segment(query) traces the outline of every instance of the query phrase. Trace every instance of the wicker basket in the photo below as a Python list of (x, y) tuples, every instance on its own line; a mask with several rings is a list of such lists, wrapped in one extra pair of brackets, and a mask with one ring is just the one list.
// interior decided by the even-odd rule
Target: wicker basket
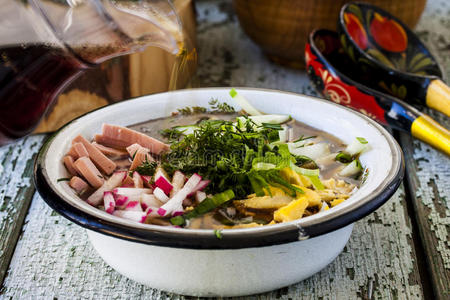
[[(343, 4), (351, 1), (340, 0), (233, 0), (233, 6), (243, 29), (252, 40), (259, 45), (270, 59), (278, 63), (298, 68), (304, 68), (304, 47), (309, 34), (313, 29), (322, 28), (336, 30), (339, 11)], [(367, 0), (367, 2), (374, 4), (386, 10), (399, 18), (406, 24), (412, 28), (416, 25), (425, 7), (426, 0)]]

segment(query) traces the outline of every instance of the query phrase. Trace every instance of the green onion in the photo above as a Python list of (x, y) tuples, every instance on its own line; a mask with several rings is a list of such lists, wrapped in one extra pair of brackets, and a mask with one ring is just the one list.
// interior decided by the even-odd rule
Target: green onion
[(365, 138), (361, 137), (356, 137), (357, 140), (362, 144), (367, 144), (368, 142)]
[(58, 182), (66, 181), (70, 181), (70, 178), (58, 178), (57, 181)]
[(181, 226), (185, 224), (186, 220), (197, 217), (206, 213), (231, 200), (235, 197), (233, 190), (229, 189), (221, 193), (216, 194), (213, 196), (204, 200), (199, 204), (191, 211), (183, 215), (174, 217), (169, 220), (174, 225)]

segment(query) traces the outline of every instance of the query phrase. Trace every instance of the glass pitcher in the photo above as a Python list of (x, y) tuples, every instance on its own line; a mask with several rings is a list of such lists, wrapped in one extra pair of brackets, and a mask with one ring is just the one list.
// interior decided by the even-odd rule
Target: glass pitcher
[(176, 13), (169, 0), (1, 0), (0, 18), (0, 146), (31, 133), (52, 102), (62, 89), (85, 70), (114, 57), (140, 51), (149, 46), (160, 47), (171, 53), (177, 53), (182, 46), (183, 40), (182, 26)]

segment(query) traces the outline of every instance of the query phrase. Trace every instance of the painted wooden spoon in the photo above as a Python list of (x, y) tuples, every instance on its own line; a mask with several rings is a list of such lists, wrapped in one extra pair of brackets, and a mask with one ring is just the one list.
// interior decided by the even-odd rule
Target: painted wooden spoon
[(387, 12), (375, 6), (364, 3), (348, 3), (341, 8), (338, 25), (339, 37), (343, 48), (352, 61), (358, 64), (359, 81), (372, 88), (382, 92), (387, 93), (411, 104), (425, 105), (450, 116), (450, 88), (441, 80), (442, 72), (435, 58), (415, 34), (404, 24), (398, 19)]
[(415, 137), (427, 143), (450, 156), (450, 132), (427, 115), (419, 111), (407, 103), (392, 96), (379, 92), (360, 83), (355, 69), (359, 67), (352, 62), (344, 53), (336, 32), (324, 29), (313, 31), (310, 35), (305, 51), (305, 58), (308, 75), (316, 89), (325, 97), (337, 103), (354, 109), (374, 119), (384, 125), (410, 133)]

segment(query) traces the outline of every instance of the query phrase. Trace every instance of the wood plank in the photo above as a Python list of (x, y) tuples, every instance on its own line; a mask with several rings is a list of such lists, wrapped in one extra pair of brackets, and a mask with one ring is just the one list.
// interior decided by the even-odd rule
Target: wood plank
[[(415, 212), (420, 235), (425, 253), (428, 259), (429, 273), (432, 283), (436, 299), (450, 299), (450, 181), (450, 158), (417, 140), (413, 139), (408, 135), (402, 134), (400, 141), (404, 149), (407, 171), (407, 179)], [(422, 40), (441, 64), (448, 84), (450, 76), (450, 25), (449, 21), (450, 3), (445, 0), (429, 1), (422, 19), (427, 21), (418, 23), (416, 30)], [(429, 114), (446, 128), (450, 129), (450, 119), (439, 113), (425, 110)]]
[[(79, 298), (90, 298), (107, 299), (111, 298), (150, 299), (186, 298), (142, 286), (123, 277), (102, 262), (89, 243), (83, 229), (71, 223), (52, 212), (39, 197), (35, 196), (28, 216), (23, 235), (17, 246), (3, 290), (4, 298), (35, 298), (40, 297), (64, 299)], [(369, 299), (415, 299), (423, 296), (412, 238), (411, 223), (406, 211), (404, 192), (401, 188), (390, 201), (376, 212), (356, 223), (352, 237), (341, 255), (325, 269), (303, 282), (275, 291), (247, 298), (269, 299), (276, 298)], [(197, 84), (201, 86), (250, 86), (272, 88), (314, 94), (303, 71), (285, 69), (268, 62), (255, 45), (243, 35), (227, 1), (197, 1), (198, 20), (199, 68)]]
[[(131, 299), (169, 299), (176, 298), (185, 299), (185, 297), (167, 293), (138, 284), (122, 276), (106, 265), (91, 246), (84, 229), (55, 214), (36, 193), (31, 206), (23, 230), (23, 235), (19, 241), (10, 266), (9, 275), (5, 280), (2, 292), (4, 297), (15, 299), (43, 297), (47, 298), (70, 299), (74, 298), (105, 299), (125, 297)], [(400, 189), (391, 200), (376, 212), (356, 223), (351, 239), (340, 256), (325, 269), (303, 282), (272, 292), (245, 298), (271, 299), (275, 297), (301, 299), (354, 299), (358, 298), (369, 299), (370, 293), (374, 299), (412, 299), (423, 298), (411, 238), (411, 226), (406, 212), (403, 189)]]
[(9, 264), (29, 206), (34, 190), (32, 182), (32, 174), (34, 157), (39, 149), (44, 136), (33, 136), (12, 144), (0, 148), (0, 250), (0, 281), (2, 283)]

